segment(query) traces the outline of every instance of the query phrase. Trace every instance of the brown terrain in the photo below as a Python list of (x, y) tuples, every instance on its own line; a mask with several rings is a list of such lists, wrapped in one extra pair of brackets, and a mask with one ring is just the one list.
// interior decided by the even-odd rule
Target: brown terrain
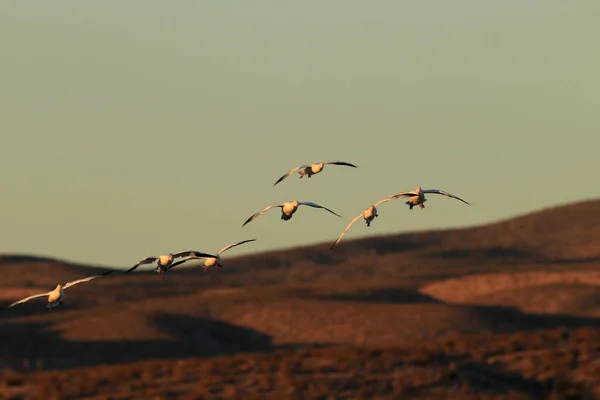
[[(42, 298), (0, 312), (0, 399), (520, 399), (600, 399), (600, 199), (549, 209), (489, 225), (470, 228), (399, 234), (344, 241), (332, 252), (329, 243), (241, 257), (223, 257), (224, 268), (205, 273), (198, 266), (180, 267), (161, 276), (146, 268), (124, 276), (121, 271), (67, 291), (64, 305), (49, 313)], [(2, 273), (0, 303), (8, 304), (25, 296), (54, 289), (55, 285), (100, 272), (103, 268), (74, 265), (68, 262), (16, 255), (0, 256)]]

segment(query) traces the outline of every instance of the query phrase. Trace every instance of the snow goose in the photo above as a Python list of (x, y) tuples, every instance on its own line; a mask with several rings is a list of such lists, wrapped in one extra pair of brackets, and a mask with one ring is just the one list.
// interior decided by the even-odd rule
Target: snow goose
[(167, 267), (167, 271), (187, 261), (197, 259), (205, 259), (203, 264), (204, 268), (204, 272), (208, 271), (209, 267), (214, 266), (217, 268), (222, 268), (222, 265), (220, 264), (221, 254), (227, 250), (233, 247), (246, 243), (258, 240), (256, 238), (254, 239), (244, 240), (237, 243), (231, 244), (226, 246), (219, 251), (216, 255), (216, 257), (201, 257), (194, 255), (189, 256), (185, 257), (181, 260), (174, 263)]
[(50, 312), (54, 308), (55, 308), (62, 304), (64, 299), (64, 291), (68, 288), (80, 283), (87, 282), (100, 277), (105, 276), (112, 273), (114, 271), (108, 271), (101, 274), (92, 276), (67, 283), (63, 286), (57, 285), (55, 289), (49, 292), (40, 294), (33, 295), (23, 299), (15, 302), (6, 307), (0, 309), (6, 309), (26, 302), (32, 299), (47, 296), (48, 300), (48, 304), (46, 306)]
[(378, 211), (376, 207), (379, 205), (398, 198), (400, 197), (389, 196), (378, 201), (374, 204), (365, 209), (361, 214), (352, 219), (345, 229), (336, 240), (331, 247), (332, 250), (340, 241), (345, 234), (356, 221), (362, 217), (364, 218), (367, 227), (369, 227), (373, 220), (378, 217)]
[(389, 196), (398, 198), (401, 197), (408, 198), (408, 201), (404, 202), (410, 207), (408, 208), (412, 210), (414, 206), (419, 205), (421, 209), (425, 209), (424, 203), (428, 200), (425, 198), (425, 194), (439, 194), (459, 200), (464, 203), (470, 206), (471, 204), (460, 198), (447, 192), (441, 190), (435, 189), (430, 189), (424, 190), (420, 187), (416, 187), (418, 188), (413, 191), (399, 193)]
[(281, 207), (282, 211), (281, 220), (287, 221), (291, 219), (293, 215), (297, 210), (300, 205), (305, 205), (310, 206), (316, 208), (322, 208), (339, 217), (342, 217), (331, 210), (327, 208), (312, 202), (300, 202), (295, 200), (293, 201), (287, 201), (283, 203), (271, 205), (268, 206), (256, 213), (246, 220), (242, 226), (244, 226), (256, 218), (263, 213), (274, 207)]
[(299, 170), (300, 179), (302, 179), (306, 174), (309, 179), (313, 175), (320, 173), (324, 168), (325, 165), (342, 165), (357, 168), (357, 166), (353, 164), (347, 162), (341, 161), (325, 161), (327, 162), (322, 162), (310, 164), (307, 164), (295, 167), (287, 173), (282, 176), (275, 182), (274, 186), (282, 181), (289, 176), (295, 172)]
[(200, 257), (217, 257), (214, 255), (191, 250), (185, 250), (174, 253), (170, 253), (161, 255), (157, 257), (153, 256), (149, 256), (141, 260), (135, 265), (124, 273), (129, 273), (137, 268), (141, 265), (153, 263), (154, 261), (158, 261), (157, 262), (156, 272), (160, 274), (164, 272), (168, 266), (172, 264), (175, 258), (178, 258), (193, 255)]

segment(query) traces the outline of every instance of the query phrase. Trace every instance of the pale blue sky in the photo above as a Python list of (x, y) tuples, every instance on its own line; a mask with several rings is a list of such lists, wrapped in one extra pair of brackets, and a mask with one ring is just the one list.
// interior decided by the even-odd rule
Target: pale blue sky
[[(285, 1), (12, 1), (0, 2), (0, 178), (2, 182), (0, 252), (36, 254), (125, 268), (143, 257), (188, 248), (215, 252), (231, 242), (258, 237), (258, 241), (225, 253), (229, 256), (325, 241), (333, 242), (352, 217), (385, 195), (418, 187), (444, 189), (474, 203), (473, 208), (441, 196), (431, 196), (426, 209), (409, 211), (402, 201), (381, 205), (379, 219), (368, 229), (359, 221), (345, 238), (409, 231), (475, 225), (558, 204), (600, 197), (598, 151), (600, 144), (600, 1), (527, 1)], [(279, 210), (272, 210), (242, 228), (243, 221), (266, 205), (293, 199), (315, 201), (343, 215), (342, 220), (318, 209), (300, 208), (288, 224), (280, 220)], [(337, 158), (357, 164), (360, 169), (332, 166), (308, 181), (294, 175), (273, 188), (274, 180), (297, 164)]]

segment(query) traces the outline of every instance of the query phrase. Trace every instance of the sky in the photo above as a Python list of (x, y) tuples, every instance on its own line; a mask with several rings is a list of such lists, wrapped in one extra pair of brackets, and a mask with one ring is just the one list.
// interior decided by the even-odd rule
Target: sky
[[(380, 217), (368, 228), (360, 221), (348, 232), (340, 246), (349, 239), (384, 234), (479, 225), (552, 206), (600, 197), (598, 149), (600, 145), (600, 1), (527, 0), (487, 1), (476, 0), (388, 1), (211, 1), (107, 0), (92, 2), (65, 0), (60, 2), (7, 0), (0, 3), (0, 227), (0, 253), (25, 253), (117, 268), (128, 268), (143, 257), (188, 249), (214, 253), (229, 243), (258, 237), (257, 241), (229, 250), (226, 257), (335, 240), (353, 217), (384, 196), (418, 187), (446, 190), (472, 203), (471, 207), (443, 196), (429, 195), (425, 210), (409, 208), (400, 200), (379, 206)], [(243, 221), (265, 206), (293, 199), (316, 202), (341, 214), (342, 219), (320, 210), (302, 206), (288, 223), (281, 221), (278, 209), (271, 210), (242, 228)], [(298, 164), (341, 159), (359, 167), (330, 166), (309, 180), (295, 174), (273, 188), (277, 178)]]

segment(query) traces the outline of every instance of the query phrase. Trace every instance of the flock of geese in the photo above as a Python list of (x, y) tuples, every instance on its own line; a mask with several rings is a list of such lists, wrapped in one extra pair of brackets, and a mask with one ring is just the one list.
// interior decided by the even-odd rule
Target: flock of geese
[[(159, 275), (190, 260), (204, 260), (203, 265), (205, 273), (210, 267), (222, 268), (220, 262), (222, 253), (236, 246), (255, 241), (257, 239), (249, 239), (225, 246), (215, 255), (192, 250), (179, 251), (162, 255), (145, 257), (124, 273), (129, 273), (142, 265), (157, 263), (155, 270)], [(333, 249), (355, 222), (362, 217), (368, 228), (378, 215), (377, 206), (396, 199), (404, 198), (408, 201), (404, 202), (411, 210), (416, 206), (425, 209), (424, 204), (427, 200), (425, 194), (437, 194), (456, 199), (468, 205), (471, 205), (464, 200), (447, 192), (436, 189), (423, 189), (419, 187), (412, 191), (396, 193), (380, 200), (371, 205), (358, 215), (352, 219), (330, 248)], [(110, 274), (115, 271), (108, 271), (101, 274), (69, 282), (64, 285), (57, 285), (55, 289), (49, 292), (33, 295), (13, 303), (0, 309), (6, 309), (36, 298), (47, 297), (47, 307), (49, 311), (63, 304), (65, 290), (75, 285), (93, 280)], [(338, 217), (342, 217), (327, 207), (311, 202), (294, 200), (267, 206), (254, 214), (245, 221), (242, 227), (249, 223), (270, 209), (277, 207), (281, 208), (281, 219), (287, 222), (291, 219), (300, 206), (308, 206), (325, 210)], [(341, 161), (329, 161), (303, 165), (295, 167), (278, 179), (273, 187), (297, 171), (301, 180), (305, 175), (309, 178), (323, 171), (326, 165), (342, 165), (357, 168), (354, 164)]]

